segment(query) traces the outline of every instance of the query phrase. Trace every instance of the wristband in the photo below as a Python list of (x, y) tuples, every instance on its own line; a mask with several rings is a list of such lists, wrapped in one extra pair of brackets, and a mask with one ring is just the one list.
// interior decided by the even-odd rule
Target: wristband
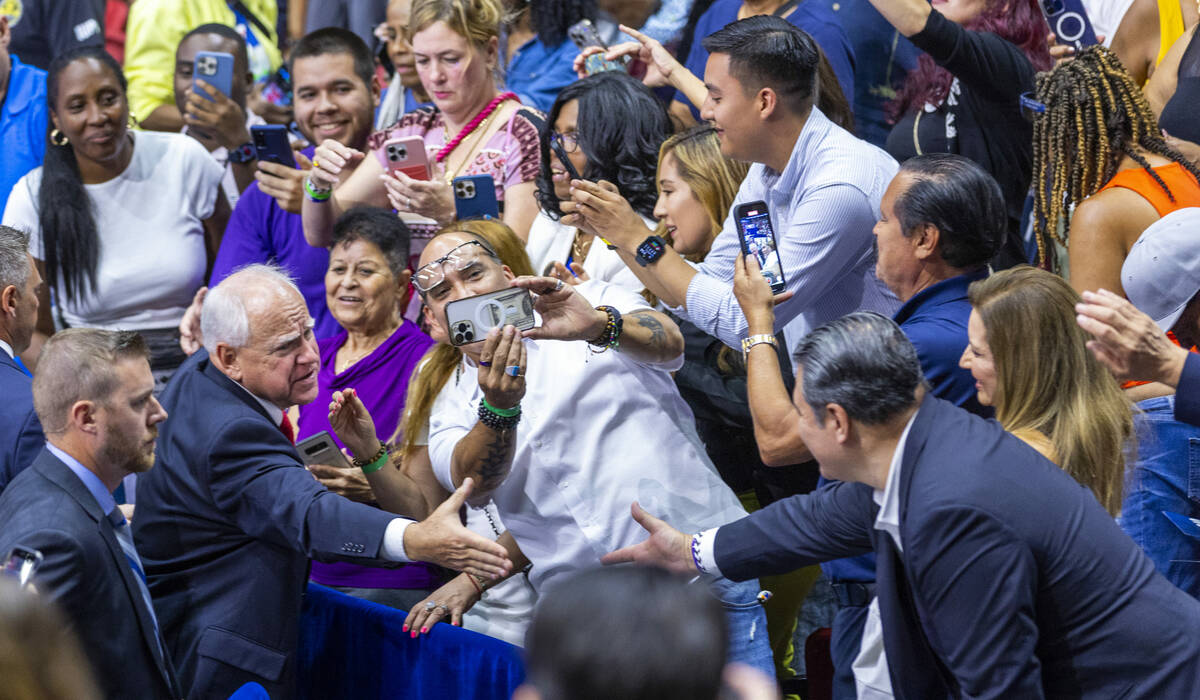
[(777, 348), (778, 346), (777, 340), (773, 334), (755, 334), (743, 339), (742, 342), (742, 349), (744, 358), (748, 357), (749, 350), (758, 344), (768, 344)]
[(309, 200), (313, 202), (323, 202), (330, 199), (332, 192), (332, 188), (324, 189), (318, 189), (312, 182), (310, 177), (304, 178), (304, 190)]
[(470, 581), (480, 597), (482, 598), (484, 591), (481, 585), (476, 579), (474, 575), (467, 573), (468, 579)]
[(482, 405), (488, 410), (502, 417), (509, 418), (519, 415), (522, 412), (519, 404), (511, 408), (507, 409), (498, 408), (492, 405), (484, 397), (482, 400)]
[(515, 428), (519, 422), (521, 417), (518, 407), (516, 414), (508, 416), (502, 415), (495, 409), (489, 408), (485, 401), (481, 401), (478, 410), (478, 418), (480, 423), (493, 430), (499, 432), (506, 432)]
[(619, 344), (619, 339), (623, 329), (623, 320), (619, 311), (613, 307), (605, 305), (596, 308), (607, 313), (607, 321), (601, 335), (595, 339), (587, 341), (590, 345), (594, 346), (593, 352), (597, 354), (605, 352), (610, 348), (617, 348)]
[(352, 459), (353, 465), (362, 469), (364, 473), (371, 473), (380, 469), (387, 460), (388, 454), (386, 445), (381, 440), (378, 452), (369, 460), (361, 460), (357, 458)]

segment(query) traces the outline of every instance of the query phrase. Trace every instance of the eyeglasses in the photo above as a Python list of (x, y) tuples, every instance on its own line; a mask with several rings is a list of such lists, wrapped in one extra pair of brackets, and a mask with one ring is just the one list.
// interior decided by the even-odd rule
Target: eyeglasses
[(1047, 111), (1047, 105), (1037, 100), (1034, 92), (1028, 92), (1020, 94), (1019, 102), (1022, 115), (1028, 122), (1033, 122)]
[(469, 240), (450, 250), (446, 255), (418, 268), (413, 277), (414, 284), (422, 294), (426, 294), (445, 280), (446, 265), (453, 271), (458, 272), (477, 262), (485, 256), (498, 260), (498, 256), (490, 248), (480, 241), (476, 240)]
[(552, 145), (556, 144), (562, 147), (568, 153), (573, 153), (577, 151), (579, 147), (578, 138), (578, 132), (574, 131), (565, 133), (554, 131), (550, 135), (550, 141)]

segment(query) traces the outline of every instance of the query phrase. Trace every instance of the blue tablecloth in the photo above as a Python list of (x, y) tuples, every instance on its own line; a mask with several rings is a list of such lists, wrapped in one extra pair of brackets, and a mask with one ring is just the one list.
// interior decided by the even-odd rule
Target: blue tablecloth
[(445, 624), (436, 624), (430, 633), (414, 640), (402, 630), (406, 613), (366, 601), (362, 601), (317, 584), (309, 584), (300, 629), (298, 697), (302, 700), (334, 698), (440, 700), (455, 698), (508, 700), (525, 675), (519, 647), (473, 632)]

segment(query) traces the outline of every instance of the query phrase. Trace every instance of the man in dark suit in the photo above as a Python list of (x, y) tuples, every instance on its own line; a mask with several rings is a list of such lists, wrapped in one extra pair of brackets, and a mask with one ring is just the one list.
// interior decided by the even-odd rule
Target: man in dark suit
[(178, 698), (182, 695), (160, 634), (129, 526), (111, 495), (126, 474), (144, 472), (153, 466), (157, 426), (167, 415), (152, 395), (154, 385), (145, 344), (136, 333), (70, 328), (49, 339), (42, 351), (33, 388), (35, 404), (49, 441), (30, 467), (20, 472), (0, 497), (0, 554), (17, 545), (40, 552), (44, 558), (33, 580), (39, 590), (57, 601), (73, 624), (104, 695), (110, 698)]
[(37, 294), (42, 283), (40, 275), (28, 251), (28, 234), (6, 226), (0, 226), (0, 396), (5, 397), (0, 403), (0, 494), (18, 472), (31, 464), (44, 445), (45, 439), (33, 405), (31, 374), (18, 358), (29, 346), (37, 320), (39, 305)]
[(664, 564), (678, 570), (718, 572), (735, 580), (787, 571), (816, 562), (876, 550), (878, 608), (887, 660), (883, 682), (896, 698), (920, 700), (949, 697), (994, 698), (1191, 698), (1200, 681), (1200, 603), (1169, 584), (1084, 487), (1000, 426), (928, 395), (913, 347), (891, 320), (859, 311), (815, 330), (799, 345), (796, 398), (802, 435), (826, 476), (844, 482), (780, 502), (721, 528), (688, 536), (634, 507), (635, 518), (652, 534), (646, 542), (609, 554), (605, 563), (628, 561)]
[(156, 469), (139, 481), (135, 537), (144, 562), (162, 628), (189, 699), (225, 698), (245, 682), (259, 682), (274, 698), (294, 697), (299, 618), (310, 558), (382, 565), (397, 561), (427, 561), (489, 577), (505, 573), (511, 565), (502, 546), (470, 532), (458, 521), (458, 510), (470, 488), (460, 489), (425, 521), (419, 523), (345, 499), (325, 490), (304, 467), (292, 441), (292, 427), (283, 409), (315, 399), (319, 358), (309, 314), (299, 290), (279, 268), (255, 264), (232, 274), (208, 292), (200, 318), (204, 346), (174, 374), (162, 398), (173, 419), (163, 427)]

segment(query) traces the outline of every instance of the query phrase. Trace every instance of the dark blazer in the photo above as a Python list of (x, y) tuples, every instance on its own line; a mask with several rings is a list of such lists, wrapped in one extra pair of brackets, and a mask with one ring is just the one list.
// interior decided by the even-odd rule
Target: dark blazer
[(1177, 420), (1196, 426), (1200, 426), (1200, 356), (1195, 353), (1189, 353), (1177, 387), (1175, 401), (1175, 416)]
[(0, 349), (0, 398), (0, 443), (0, 494), (19, 472), (29, 466), (43, 448), (45, 440), (41, 426), (33, 407), (31, 380), (4, 351)]
[(155, 468), (139, 479), (134, 534), (146, 570), (159, 619), (187, 695), (194, 700), (226, 697), (247, 681), (262, 683), (273, 698), (294, 697), (299, 618), (309, 558), (387, 564), (376, 560), (391, 514), (346, 500), (324, 489), (303, 466), (295, 449), (255, 399), (215, 368), (202, 350), (186, 361), (174, 375), (160, 399), (170, 416), (160, 427)]
[(887, 533), (873, 528), (878, 509), (869, 485), (839, 482), (810, 494), (781, 501), (718, 530), (714, 544), (716, 564), (729, 579), (742, 580), (875, 549), (877, 553), (877, 593), (894, 693), (901, 700), (925, 700), (948, 697), (993, 698), (1191, 698), (1200, 684), (1200, 603), (1170, 584), (1090, 494), (1063, 471), (994, 422), (978, 418), (938, 398), (924, 398), (906, 441), (899, 478), (901, 554)]
[(38, 590), (56, 600), (72, 623), (104, 696), (115, 700), (133, 698), (179, 698), (181, 694), (169, 661), (163, 657), (150, 614), (127, 559), (105, 514), (83, 482), (53, 454), (43, 448), (29, 468), (19, 473), (0, 497), (0, 554), (17, 544), (38, 550), (45, 557), (35, 579)]

